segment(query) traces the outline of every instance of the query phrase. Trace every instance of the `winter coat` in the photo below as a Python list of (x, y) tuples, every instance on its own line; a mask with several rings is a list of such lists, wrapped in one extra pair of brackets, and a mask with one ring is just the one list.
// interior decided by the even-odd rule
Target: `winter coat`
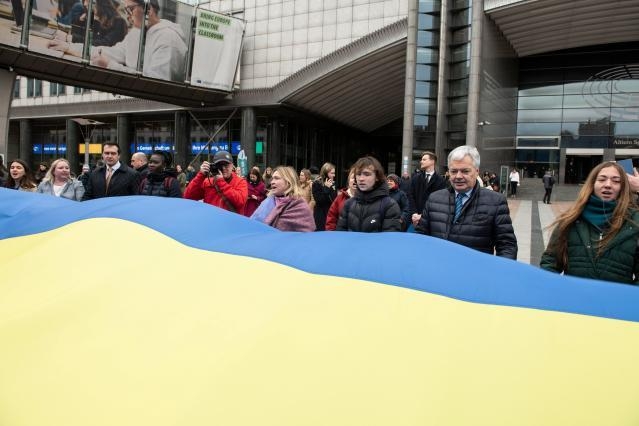
[(327, 217), (325, 230), (330, 231), (335, 231), (337, 226), (339, 215), (346, 201), (351, 198), (346, 189), (341, 189), (338, 194), (336, 198), (331, 205), (328, 212)]
[(213, 176), (209, 177), (198, 171), (195, 177), (191, 180), (184, 193), (184, 198), (198, 201), (203, 199), (204, 202), (221, 208), (227, 210), (242, 214), (247, 200), (248, 194), (247, 181), (233, 173), (228, 183), (225, 179), (217, 179)]
[(541, 268), (555, 272), (562, 272), (569, 275), (615, 282), (637, 284), (639, 280), (639, 254), (637, 245), (639, 237), (639, 212), (633, 212), (632, 221), (626, 221), (616, 236), (609, 242), (601, 255), (597, 258), (597, 242), (600, 238), (600, 231), (584, 219), (579, 219), (569, 228), (567, 238), (567, 264), (560, 271), (557, 265), (557, 259), (556, 254), (548, 249), (552, 247), (558, 237), (556, 229), (552, 234), (548, 247), (542, 256), (540, 264)]
[[(266, 190), (265, 186), (263, 182), (258, 182), (255, 184), (249, 181), (247, 186), (248, 190), (248, 198), (244, 210), (244, 215), (249, 217), (253, 214), (260, 204), (266, 197)], [(250, 195), (255, 195), (258, 199), (252, 199)]]
[(555, 182), (555, 180), (553, 176), (548, 174), (545, 174), (542, 178), (545, 190), (546, 189), (552, 189)]
[(340, 213), (336, 230), (341, 231), (372, 232), (401, 231), (400, 216), (401, 218), (401, 211), (398, 205), (389, 195), (389, 191), (386, 182), (382, 183), (369, 192), (362, 192), (358, 190), (354, 196), (346, 201)]
[(114, 171), (109, 183), (108, 192), (106, 186), (106, 166), (95, 169), (91, 172), (85, 192), (82, 198), (83, 201), (105, 197), (135, 195), (139, 193), (139, 180), (137, 172), (120, 162), (120, 167)]
[(337, 195), (335, 187), (327, 187), (323, 182), (321, 178), (319, 178), (312, 183), (312, 195), (315, 202), (313, 213), (316, 226), (316, 230), (321, 231), (325, 230), (325, 227), (328, 211), (333, 201)]
[(411, 216), (410, 205), (408, 196), (400, 189), (389, 190), (389, 194), (392, 199), (396, 201), (400, 208), (401, 212), (401, 222), (402, 230), (405, 230), (411, 222)]
[(182, 192), (174, 171), (167, 170), (158, 174), (149, 172), (140, 184), (140, 189), (139, 194), (142, 195), (166, 197), (182, 198)]
[[(69, 179), (63, 187), (62, 191), (59, 196), (60, 198), (64, 198), (76, 201), (81, 201), (85, 191), (83, 184), (79, 181), (75, 179)], [(55, 195), (53, 186), (53, 182), (46, 180), (48, 181), (43, 181), (38, 185), (37, 192), (50, 195)]]
[(281, 197), (276, 203), (276, 205), (266, 218), (264, 223), (282, 231), (311, 232), (315, 230), (315, 225), (312, 213), (308, 204), (303, 198)]
[(517, 242), (512, 224), (506, 199), (503, 194), (483, 188), (482, 189), (477, 182), (470, 197), (463, 206), (458, 222), (453, 223), (455, 211), (455, 192), (452, 188), (438, 191), (432, 194), (426, 203), (421, 219), (416, 228), (416, 232), (454, 242), (482, 252), (516, 260), (517, 256)]
[(424, 170), (416, 173), (411, 177), (410, 190), (407, 194), (410, 202), (410, 215), (422, 212), (425, 204), (431, 194), (439, 190), (446, 188), (446, 181), (442, 176), (435, 172), (427, 183)]

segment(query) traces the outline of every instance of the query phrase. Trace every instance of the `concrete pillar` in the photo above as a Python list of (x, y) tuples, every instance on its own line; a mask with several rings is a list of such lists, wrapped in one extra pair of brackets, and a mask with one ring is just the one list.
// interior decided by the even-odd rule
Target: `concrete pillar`
[(604, 148), (603, 153), (603, 162), (610, 161), (616, 161), (615, 150), (614, 148)]
[(10, 160), (7, 158), (8, 152), (9, 115), (9, 114), (13, 93), (14, 85), (16, 80), (16, 76), (15, 72), (2, 69), (0, 69), (0, 153), (5, 159), (5, 163)]
[(247, 164), (251, 167), (255, 164), (256, 156), (255, 148), (256, 138), (256, 117), (254, 108), (250, 107), (242, 108), (241, 140), (241, 146), (247, 156)]
[(410, 172), (414, 142), (414, 114), (416, 75), (417, 42), (418, 20), (418, 0), (409, 0), (408, 5), (408, 20), (407, 37), (406, 60), (405, 86), (404, 101), (403, 133), (402, 140), (402, 171)]
[(130, 146), (131, 142), (133, 142), (133, 133), (130, 121), (130, 114), (118, 114), (116, 123), (117, 133), (117, 142), (120, 148), (120, 162), (129, 166), (131, 157)]
[(31, 166), (33, 166), (32, 161), (32, 153), (33, 149), (32, 136), (32, 124), (30, 119), (24, 119), (20, 121), (20, 141), (19, 158), (21, 159)]
[(81, 167), (84, 161), (84, 156), (80, 157), (79, 150), (79, 146), (81, 139), (79, 136), (78, 124), (70, 119), (66, 119), (66, 158), (69, 162), (71, 168), (71, 172), (78, 176), (81, 172)]
[(466, 144), (474, 146), (478, 146), (478, 133), (480, 95), (481, 85), (481, 61), (482, 35), (484, 12), (484, 4), (483, 0), (472, 0), (472, 13), (470, 55), (469, 85), (468, 92), (467, 126), (466, 131)]
[(190, 118), (187, 112), (179, 110), (175, 112), (174, 119), (174, 139), (175, 143), (174, 160), (175, 165), (180, 164), (184, 170), (186, 168), (190, 142)]
[(437, 107), (435, 142), (435, 153), (438, 159), (436, 167), (438, 173), (444, 174), (444, 170), (447, 166), (446, 153), (447, 142), (446, 133), (448, 123), (446, 113), (448, 109), (448, 74), (449, 52), (448, 45), (449, 21), (448, 0), (441, 1), (440, 22), (440, 36), (439, 47), (438, 70)]

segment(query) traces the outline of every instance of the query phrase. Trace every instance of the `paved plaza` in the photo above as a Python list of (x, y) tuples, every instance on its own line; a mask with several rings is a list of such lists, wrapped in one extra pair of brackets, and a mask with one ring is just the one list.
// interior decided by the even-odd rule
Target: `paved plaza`
[(562, 185), (556, 184), (553, 189), (551, 204), (543, 204), (544, 190), (542, 180), (538, 178), (525, 178), (521, 183), (518, 189), (517, 199), (508, 198), (508, 202), (515, 232), (518, 242), (518, 261), (535, 265), (539, 265), (541, 256), (550, 236), (550, 231), (548, 227), (554, 220), (558, 214), (572, 204), (581, 188), (581, 185)]

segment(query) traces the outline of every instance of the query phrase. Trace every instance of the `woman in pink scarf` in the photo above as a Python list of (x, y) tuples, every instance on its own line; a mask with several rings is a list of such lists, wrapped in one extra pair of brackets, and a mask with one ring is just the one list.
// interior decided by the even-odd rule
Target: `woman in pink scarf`
[(315, 224), (312, 212), (308, 204), (304, 199), (299, 183), (296, 171), (292, 167), (280, 166), (274, 170), (272, 175), (269, 195), (260, 205), (251, 218), (262, 222), (277, 229), (284, 231), (310, 232), (315, 230)]

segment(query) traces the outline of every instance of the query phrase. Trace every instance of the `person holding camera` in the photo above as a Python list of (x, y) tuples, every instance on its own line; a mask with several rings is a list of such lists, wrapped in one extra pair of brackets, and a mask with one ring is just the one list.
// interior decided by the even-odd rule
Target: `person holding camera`
[(319, 177), (311, 185), (312, 196), (315, 203), (313, 210), (316, 227), (316, 231), (324, 231), (329, 209), (337, 194), (335, 183), (336, 169), (332, 163), (327, 162), (321, 168)]
[(202, 200), (207, 203), (235, 213), (243, 214), (245, 205), (248, 197), (248, 189), (246, 180), (239, 177), (234, 173), (234, 169), (233, 160), (231, 154), (225, 151), (219, 151), (214, 155), (212, 163), (204, 161), (195, 177), (189, 183), (184, 193), (184, 198), (198, 201)]

